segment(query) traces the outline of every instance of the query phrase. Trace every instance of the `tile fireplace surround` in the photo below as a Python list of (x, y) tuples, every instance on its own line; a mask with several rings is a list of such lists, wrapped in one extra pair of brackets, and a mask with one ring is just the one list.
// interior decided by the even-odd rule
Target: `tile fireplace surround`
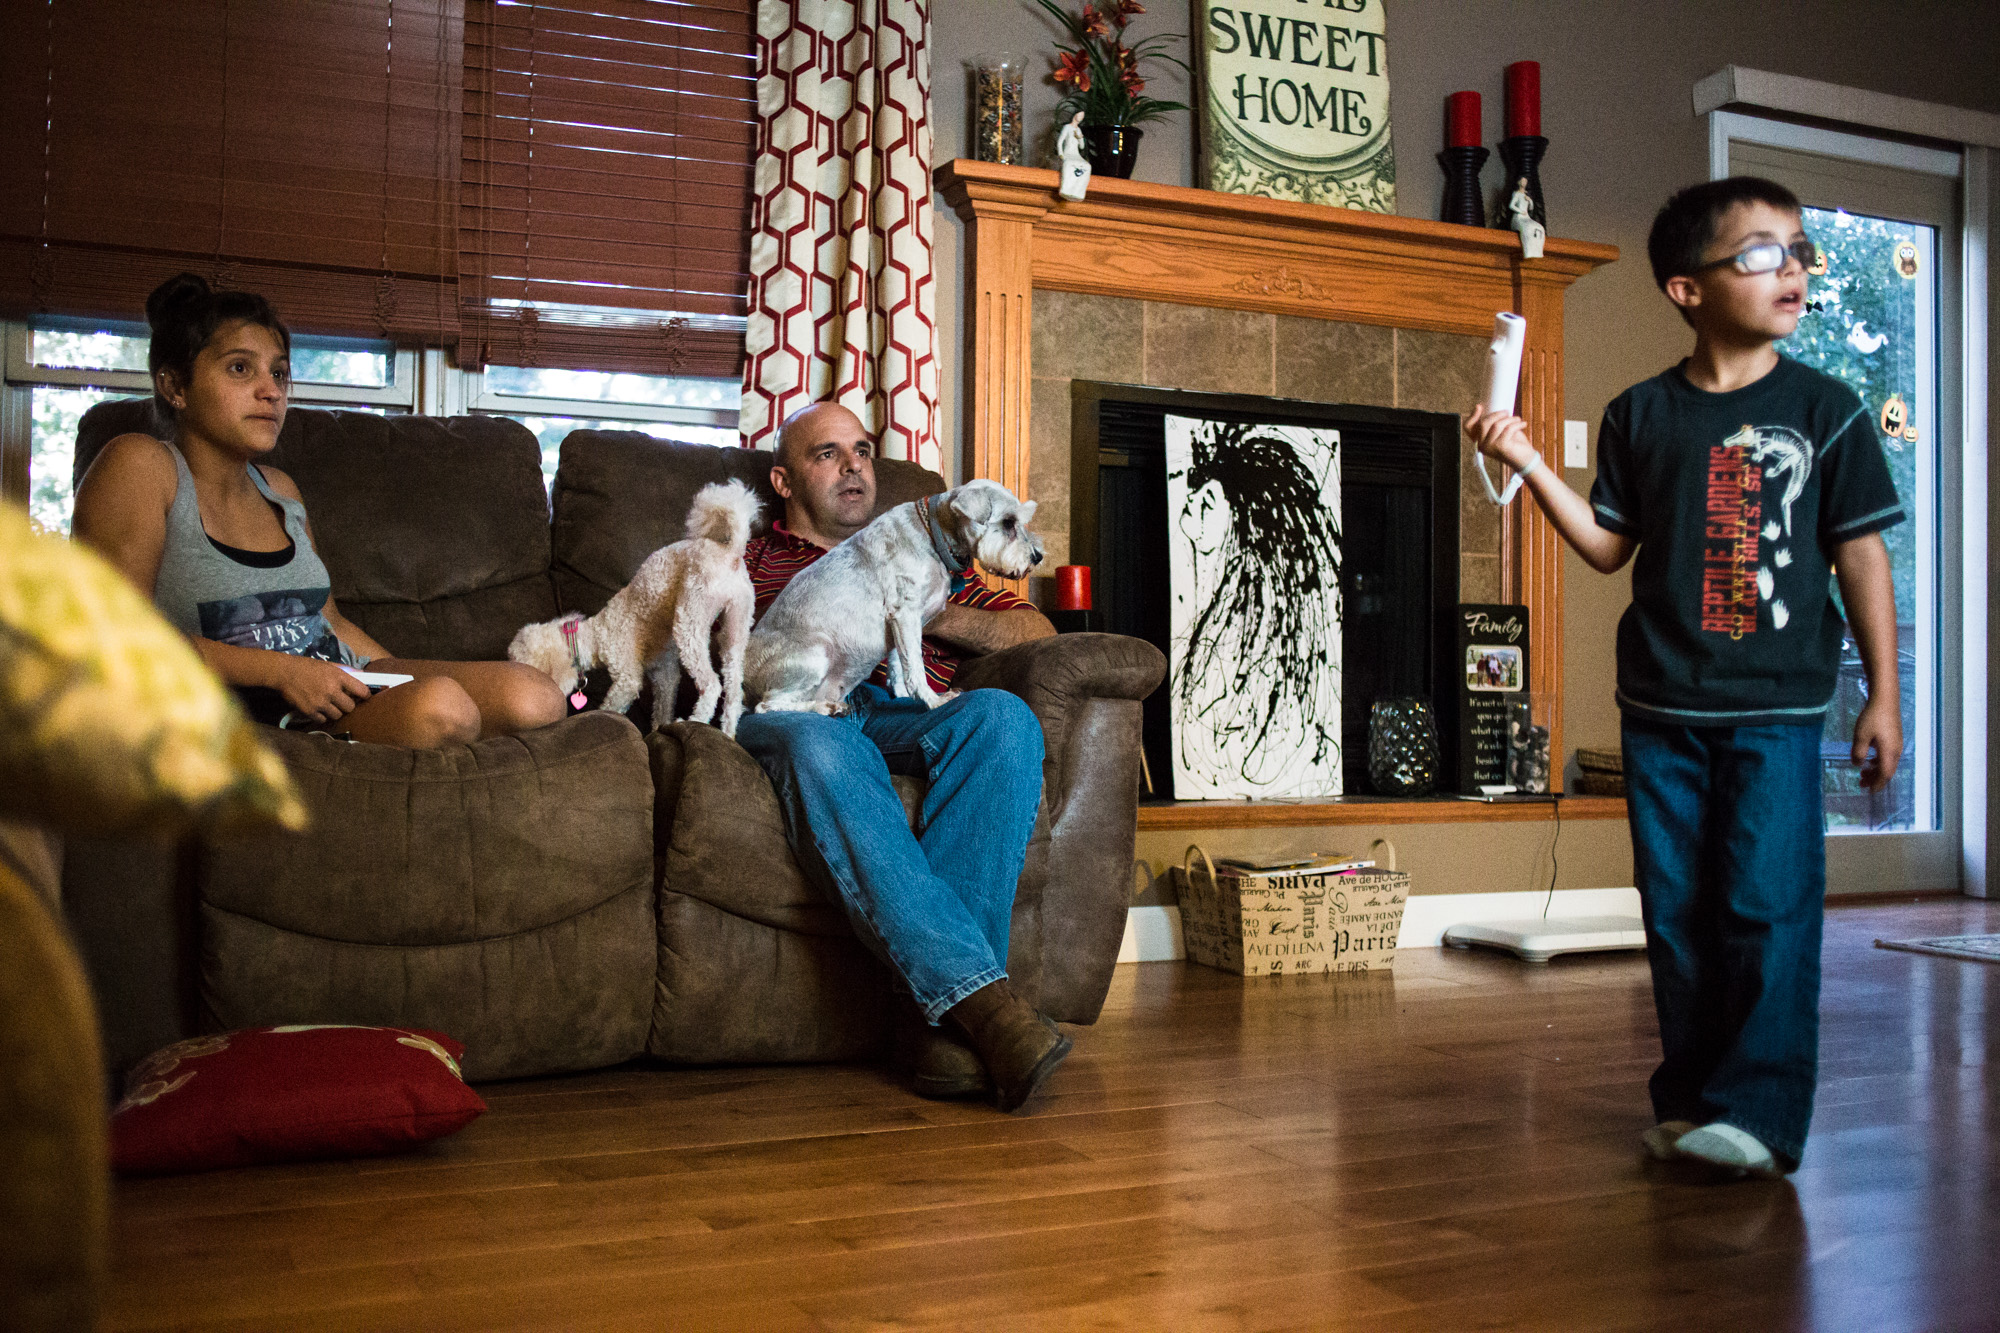
[[(992, 478), (1037, 501), (1053, 564), (1068, 555), (1070, 384), (1073, 378), (1461, 413), (1478, 397), (1495, 312), (1512, 309), (1529, 321), (1519, 406), (1543, 455), (1558, 457), (1562, 415), (1562, 304), (1568, 285), (1619, 254), (1611, 245), (1550, 237), (1542, 260), (1522, 260), (1514, 233), (1134, 181), (1094, 178), (1083, 202), (1060, 200), (1054, 171), (956, 159), (935, 171), (937, 189), (965, 224), (966, 326), (964, 409), (971, 444), (970, 475)], [(1534, 687), (1558, 698), (1552, 741), (1561, 754), (1561, 540), (1531, 502), (1495, 513), (1465, 461), (1462, 466), (1461, 579), (1466, 600), (1515, 600), (1530, 607)]]

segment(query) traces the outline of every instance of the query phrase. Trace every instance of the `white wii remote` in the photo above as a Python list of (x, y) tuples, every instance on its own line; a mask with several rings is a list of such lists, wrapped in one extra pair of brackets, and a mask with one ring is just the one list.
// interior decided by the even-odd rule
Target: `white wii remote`
[[(1483, 404), (1488, 410), (1513, 413), (1526, 333), (1526, 319), (1512, 312), (1502, 311), (1495, 314), (1494, 336), (1489, 348), (1488, 371)], [(1482, 454), (1475, 459), (1485, 490), (1494, 504), (1504, 506), (1512, 500), (1524, 483), (1519, 472), (1509, 479), (1503, 491), (1495, 488)]]
[(364, 671), (342, 665), (341, 669), (376, 691), (393, 687), (412, 681), (415, 677), (408, 674)]

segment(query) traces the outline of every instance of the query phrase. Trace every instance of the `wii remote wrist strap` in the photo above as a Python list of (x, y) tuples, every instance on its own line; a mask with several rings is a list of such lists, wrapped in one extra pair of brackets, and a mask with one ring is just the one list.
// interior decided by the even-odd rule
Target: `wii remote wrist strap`
[(1524, 466), (1515, 471), (1504, 487), (1496, 490), (1486, 467), (1484, 455), (1478, 458), (1478, 469), (1489, 499), (1498, 506), (1505, 506), (1518, 494), (1526, 477), (1540, 468), (1545, 461), (1537, 451)]

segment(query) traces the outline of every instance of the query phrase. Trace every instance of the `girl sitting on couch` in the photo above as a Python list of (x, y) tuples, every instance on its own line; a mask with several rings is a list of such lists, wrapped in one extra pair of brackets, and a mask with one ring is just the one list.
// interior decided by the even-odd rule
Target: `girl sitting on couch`
[[(90, 466), (77, 491), (73, 532), (118, 567), (192, 642), (208, 666), (237, 690), (257, 720), (415, 748), (460, 744), (546, 725), (567, 715), (566, 701), (546, 674), (509, 662), (440, 662), (399, 660), (341, 614), (331, 596), (329, 574), (316, 552), (298, 487), (286, 473), (256, 461), (275, 448), (290, 388), (289, 334), (264, 297), (214, 289), (200, 276), (184, 273), (162, 284), (147, 299), (155, 409), (171, 427), (171, 443), (137, 432), (112, 439)], [(376, 693), (344, 667), (416, 678)]]

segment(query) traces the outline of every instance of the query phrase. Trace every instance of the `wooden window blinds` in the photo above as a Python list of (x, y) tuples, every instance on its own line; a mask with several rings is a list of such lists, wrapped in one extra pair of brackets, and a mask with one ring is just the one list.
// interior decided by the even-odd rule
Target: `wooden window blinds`
[(437, 343), (456, 337), (462, 14), (454, 0), (42, 0), (0, 8), (0, 315), (47, 313), (132, 319), (158, 281), (184, 268), (269, 296), (290, 324), (303, 331)]
[(464, 364), (504, 364), (696, 375), (731, 375), (740, 370), (756, 104), (754, 0), (564, 0), (511, 3), (470, 0), (466, 13), (460, 256)]

